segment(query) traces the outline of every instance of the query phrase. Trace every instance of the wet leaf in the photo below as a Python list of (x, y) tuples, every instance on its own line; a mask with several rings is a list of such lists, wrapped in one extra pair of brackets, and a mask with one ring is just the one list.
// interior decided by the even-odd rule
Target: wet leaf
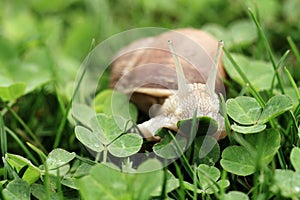
[(91, 119), (90, 123), (92, 128), (92, 131), (97, 134), (97, 138), (103, 143), (101, 144), (107, 145), (117, 138), (123, 133), (125, 132), (126, 123), (125, 119), (119, 116), (108, 116), (102, 113), (98, 114), (97, 115), (97, 116)]
[(142, 145), (143, 141), (142, 137), (136, 134), (132, 133), (133, 134), (125, 134), (118, 138), (112, 143), (108, 146), (108, 151), (113, 155), (117, 157), (127, 157), (136, 153), (139, 151)]
[(259, 119), (258, 123), (265, 123), (269, 121), (270, 119), (274, 118), (283, 113), (293, 108), (293, 103), (290, 97), (285, 95), (276, 95), (278, 96), (274, 96), (268, 100)]
[(75, 158), (76, 154), (73, 152), (74, 153), (69, 153), (68, 151), (61, 149), (57, 148), (59, 149), (55, 149), (50, 152), (46, 160), (48, 169), (50, 170), (52, 169), (56, 169), (65, 165)]
[(99, 133), (90, 131), (90, 130), (84, 127), (80, 126), (76, 126), (75, 129), (75, 134), (77, 139), (83, 144), (92, 150), (96, 152), (102, 152), (104, 149), (102, 141), (104, 141), (103, 140), (99, 138)]
[(250, 148), (247, 146), (237, 146), (235, 145), (225, 148), (222, 154), (222, 158), (220, 162), (222, 167), (227, 171), (237, 175), (246, 176), (251, 174), (256, 171), (258, 166), (267, 166), (272, 160), (274, 156), (277, 152), (280, 146), (280, 136), (279, 132), (273, 129), (269, 129), (259, 133), (247, 135), (245, 137), (246, 142), (252, 147)]
[(11, 181), (3, 191), (2, 191), (4, 199), (9, 200), (17, 200), (15, 199), (22, 200), (29, 200), (30, 198), (30, 189), (29, 184), (25, 181), (20, 179), (16, 179), (12, 181)]
[(222, 153), (221, 165), (226, 171), (242, 176), (250, 175), (256, 171), (255, 159), (253, 158), (252, 157), (251, 153), (244, 147), (240, 146), (236, 146), (232, 145), (232, 146), (227, 147)]
[(240, 96), (233, 99), (228, 99), (226, 103), (228, 115), (237, 122), (244, 125), (248, 125), (256, 123), (261, 113), (261, 108), (257, 101), (253, 98), (244, 96)]

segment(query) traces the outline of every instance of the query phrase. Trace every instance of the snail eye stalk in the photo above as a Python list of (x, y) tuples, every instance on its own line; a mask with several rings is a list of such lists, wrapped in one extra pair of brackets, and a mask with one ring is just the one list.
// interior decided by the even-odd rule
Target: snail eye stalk
[(209, 90), (211, 95), (214, 94), (215, 89), (215, 85), (217, 74), (218, 66), (220, 62), (221, 54), (224, 44), (224, 43), (221, 39), (218, 43), (218, 46), (216, 54), (212, 65), (211, 70), (207, 79), (206, 86), (207, 84), (208, 90)]
[(174, 50), (174, 46), (172, 41), (169, 40), (168, 43), (169, 47), (173, 57), (176, 69), (177, 78), (178, 84), (178, 94), (184, 94), (188, 91), (188, 87), (186, 81), (182, 66), (177, 55)]

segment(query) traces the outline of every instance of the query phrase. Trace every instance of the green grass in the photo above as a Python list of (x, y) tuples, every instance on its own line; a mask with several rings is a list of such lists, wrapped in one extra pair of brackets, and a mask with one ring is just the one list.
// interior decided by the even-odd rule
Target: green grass
[[(278, 199), (300, 199), (300, 181), (299, 116), (300, 112), (299, 73), (300, 60), (299, 13), (297, 8), (298, 0), (228, 1), (217, 0), (209, 1), (185, 0), (165, 1), (130, 0), (118, 1), (85, 1), (75, 0), (46, 2), (40, 1), (29, 1), (25, 5), (22, 1), (14, 0), (0, 3), (0, 146), (1, 150), (0, 173), (0, 199), (95, 199), (98, 195), (106, 199)], [(122, 128), (116, 127), (109, 117), (112, 111), (106, 108), (111, 106), (112, 93), (107, 91), (109, 72), (101, 78), (100, 95), (96, 97), (96, 108), (101, 115), (94, 119), (104, 127), (100, 134), (97, 127), (90, 127), (86, 119), (79, 119), (81, 128), (79, 132), (70, 114), (76, 95), (72, 92), (77, 90), (81, 82), (74, 86), (75, 79), (80, 65), (93, 47), (115, 34), (132, 28), (143, 27), (162, 27), (172, 29), (191, 26), (204, 29), (225, 42), (223, 63), (228, 76), (225, 82), (227, 89), (227, 98), (221, 97), (221, 111), (225, 119), (227, 137), (219, 141), (209, 137), (206, 141), (199, 133), (185, 152), (182, 154), (184, 141), (174, 133), (164, 129), (158, 133), (163, 137), (163, 144), (154, 144), (144, 141), (139, 137), (124, 133), (125, 128), (136, 122), (137, 112), (134, 106), (130, 105), (132, 121), (122, 121)], [(154, 159), (138, 162), (134, 158), (140, 148), (153, 151), (150, 156), (180, 157), (169, 165)], [(196, 122), (203, 126), (208, 122), (216, 123), (211, 119), (194, 117), (188, 121), (184, 121), (180, 124), (190, 124), (189, 135), (196, 135)], [(90, 112), (89, 108), (79, 107), (77, 111), (81, 114), (89, 116)], [(117, 94), (119, 100), (116, 104), (124, 105), (122, 94)], [(94, 157), (85, 146), (99, 152)], [(85, 133), (95, 134), (95, 138), (85, 137)], [(204, 141), (209, 150), (200, 148)], [(122, 165), (123, 172), (114, 170)], [(118, 114), (123, 115), (124, 111), (120, 108)], [(259, 80), (257, 76), (263, 76), (265, 80)], [(127, 151), (123, 151), (122, 145), (126, 145)], [(198, 154), (205, 154), (204, 158), (199, 158)], [(149, 172), (128, 174), (127, 172)], [(94, 140), (100, 140), (95, 147)], [(162, 155), (161, 148), (167, 149)], [(240, 107), (239, 113), (234, 112)]]

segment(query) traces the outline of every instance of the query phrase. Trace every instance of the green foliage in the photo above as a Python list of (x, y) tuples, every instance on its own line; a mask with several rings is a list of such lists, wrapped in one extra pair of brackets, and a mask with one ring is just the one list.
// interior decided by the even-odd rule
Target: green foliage
[(277, 152), (280, 146), (280, 134), (275, 130), (270, 129), (263, 132), (249, 135), (246, 135), (243, 142), (241, 142), (242, 146), (233, 145), (226, 148), (224, 150), (222, 153), (222, 158), (220, 162), (222, 166), (226, 171), (242, 176), (246, 176), (252, 174), (257, 170), (263, 167), (268, 165), (272, 160), (274, 156)]
[(212, 34), (218, 38), (222, 38), (222, 40), (226, 42), (226, 47), (232, 49), (237, 48), (241, 48), (246, 47), (257, 39), (257, 35), (255, 31), (253, 23), (249, 20), (238, 20), (233, 22), (227, 27), (223, 27), (217, 24), (210, 24), (204, 25), (203, 29), (208, 32)]
[[(274, 71), (270, 62), (268, 62), (261, 60), (257, 60), (249, 58), (243, 55), (233, 53), (232, 56), (239, 66), (240, 66), (243, 73), (246, 74), (248, 79), (258, 91), (271, 89), (273, 81)], [(230, 78), (234, 80), (243, 87), (246, 84), (231, 62), (229, 61), (228, 57), (224, 57), (223, 62), (224, 62), (224, 66)]]
[(300, 173), (299, 168), (300, 164), (299, 160), (300, 156), (298, 147), (294, 147), (291, 152), (290, 156), (291, 162), (295, 170), (295, 171), (290, 170), (286, 169), (277, 169), (275, 170), (274, 179), (274, 185), (272, 185), (271, 190), (275, 193), (279, 193), (283, 196), (287, 198), (293, 198), (297, 199), (300, 195), (299, 186), (300, 188)]
[(287, 111), (292, 109), (293, 107), (292, 101), (290, 97), (288, 96), (282, 95), (278, 95), (280, 96), (274, 96), (268, 100), (258, 121), (258, 123), (265, 123), (276, 117), (281, 114)]
[(224, 188), (228, 187), (230, 183), (229, 182), (228, 180), (219, 180), (221, 174), (218, 168), (217, 168), (213, 166), (208, 166), (204, 164), (202, 164), (198, 166), (198, 177), (200, 182), (200, 186), (201, 190), (208, 194), (212, 194), (218, 191), (220, 187)]
[(137, 121), (137, 109), (134, 104), (130, 103), (127, 96), (123, 94), (116, 91), (114, 91), (110, 89), (107, 89), (97, 94), (94, 100), (95, 110), (98, 113), (104, 113), (107, 115), (117, 115), (121, 116), (126, 119), (135, 122)]
[(299, 147), (294, 147), (292, 150), (290, 155), (291, 163), (293, 166), (295, 170), (295, 171), (300, 172), (300, 151)]
[(220, 156), (220, 147), (216, 139), (210, 136), (201, 136), (195, 138), (193, 144), (191, 145), (194, 145), (193, 148), (194, 154), (190, 156), (192, 159), (192, 163), (202, 164), (213, 165), (219, 160)]
[[(27, 159), (21, 156), (12, 154), (7, 154), (6, 159), (7, 162), (15, 169), (17, 173), (19, 173), (21, 178), (29, 184), (31, 184), (35, 182), (39, 179), (41, 171), (35, 166)], [(23, 169), (23, 174), (20, 174), (20, 173)], [(24, 171), (25, 168), (25, 173)]]
[(70, 153), (65, 150), (61, 149), (53, 149), (49, 154), (46, 160), (46, 164), (48, 169), (50, 170), (59, 168), (65, 165), (75, 158), (75, 153)]
[[(107, 115), (103, 114), (98, 114), (97, 116), (91, 119), (89, 125), (87, 125), (91, 127), (91, 130), (82, 126), (75, 126), (75, 132), (77, 139), (89, 148), (96, 152), (101, 153), (103, 150), (105, 155), (109, 151), (113, 155), (119, 157), (126, 157), (136, 153), (139, 151), (142, 145), (142, 137), (136, 134), (125, 133), (126, 129), (127, 123), (124, 118), (117, 116), (113, 116), (108, 117)], [(103, 159), (106, 160), (105, 156)]]
[[(36, 0), (22, 1), (12, 0), (0, 2), (0, 130), (2, 161), (0, 161), (0, 199), (95, 199), (96, 195), (108, 199), (294, 199), (299, 199), (300, 177), (299, 123), (300, 105), (299, 84), (300, 78), (299, 29), (299, 0), (224, 1), (220, 0), (203, 1), (195, 0), (154, 1), (142, 0), (138, 1), (126, 0), (121, 1), (67, 0), (40, 1)], [(137, 134), (130, 133), (130, 128), (146, 118), (128, 100), (127, 96), (109, 89), (109, 70), (105, 71), (99, 82), (98, 92), (90, 105), (78, 104), (72, 98), (74, 83), (78, 68), (92, 47), (117, 33), (134, 27), (196, 27), (207, 31), (225, 42), (223, 62), (228, 77), (225, 79), (228, 101), (221, 105), (226, 124), (228, 137), (219, 141), (210, 136), (217, 130), (217, 123), (209, 117), (183, 120), (178, 123), (179, 133), (164, 129), (157, 132), (163, 139), (157, 143), (145, 141)], [(162, 161), (176, 159), (171, 165), (165, 166), (153, 159), (144, 162), (133, 157), (140, 154), (146, 155), (144, 159), (159, 157)], [(83, 145), (89, 149), (98, 153), (93, 161), (91, 156)], [(74, 128), (74, 121), (68, 113), (72, 104), (72, 115), (78, 125)], [(121, 157), (118, 161), (106, 159), (107, 153), (114, 158)], [(111, 163), (122, 164), (122, 171)], [(100, 59), (106, 57), (104, 53)]]
[(241, 124), (246, 125), (255, 124), (258, 120), (261, 114), (261, 109), (262, 109), (258, 102), (253, 98), (249, 97), (241, 96), (233, 99), (228, 99), (226, 103), (228, 115), (237, 122)]
[(245, 194), (241, 192), (237, 191), (230, 191), (230, 192), (224, 195), (224, 200), (249, 200), (249, 197)]
[(28, 183), (27, 182), (20, 179), (15, 179), (7, 185), (7, 186), (3, 191), (3, 197), (7, 200), (13, 200), (17, 199), (24, 200), (29, 200), (30, 198), (30, 188)]
[[(178, 121), (177, 125), (179, 129), (178, 131), (185, 135), (180, 135), (175, 138), (171, 136), (172, 132), (166, 128), (164, 128), (157, 130), (156, 135), (161, 136), (161, 141), (157, 143), (153, 146), (153, 150), (155, 154), (163, 158), (170, 159), (178, 158), (188, 149), (190, 145), (192, 145), (191, 141), (193, 141), (194, 147), (194, 156), (190, 159), (192, 159), (196, 162), (202, 159), (207, 159), (213, 162), (207, 155), (212, 152), (211, 156), (214, 157), (219, 153), (217, 149), (213, 152), (211, 147), (215, 146), (215, 142), (210, 140), (210, 136), (209, 135), (216, 132), (218, 126), (217, 122), (213, 119), (209, 117), (198, 117), (196, 118), (187, 119)], [(205, 138), (201, 137), (201, 139), (194, 137), (198, 136), (206, 136)], [(204, 140), (207, 144), (202, 144)]]
[[(228, 115), (238, 123), (241, 124), (239, 125), (234, 124), (230, 127), (235, 131), (241, 133), (247, 134), (251, 133), (255, 133), (263, 131), (266, 127), (265, 123), (276, 117), (281, 114), (293, 108), (293, 103), (290, 97), (285, 95), (277, 95), (270, 98), (263, 109), (255, 99), (251, 97), (240, 96), (233, 99), (228, 99), (226, 103)], [(253, 126), (242, 126), (240, 125), (252, 125)]]
[(5, 87), (4, 86), (0, 87), (0, 97), (3, 101), (7, 101), (14, 100), (23, 95), (25, 92), (26, 85), (23, 83), (18, 83)]
[(88, 176), (86, 176), (78, 180), (79, 190), (83, 199), (93, 199), (101, 196), (102, 199), (131, 199), (150, 199), (152, 192), (162, 187), (163, 179), (163, 171), (159, 170), (153, 171), (162, 167), (159, 161), (155, 160), (148, 160), (139, 167), (134, 174), (130, 174), (125, 172), (122, 172), (108, 165), (103, 164), (95, 165), (91, 170)]
[(180, 156), (184, 151), (187, 144), (187, 142), (185, 138), (181, 137), (174, 140), (171, 136), (172, 133), (166, 131), (165, 135), (163, 137), (160, 142), (154, 145), (153, 150), (154, 151), (156, 155), (160, 156), (160, 157), (169, 159), (176, 158), (180, 157)]

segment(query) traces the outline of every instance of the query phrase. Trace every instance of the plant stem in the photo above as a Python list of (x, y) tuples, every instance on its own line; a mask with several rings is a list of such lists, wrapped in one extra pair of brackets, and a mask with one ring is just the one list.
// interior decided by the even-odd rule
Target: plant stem
[(97, 152), (95, 159), (96, 164), (98, 162), (100, 158), (101, 152)]
[(49, 188), (51, 188), (50, 184), (50, 180), (49, 171), (46, 161), (43, 163), (43, 164), (45, 168), (44, 183), (45, 190), (46, 194), (46, 199), (49, 200), (51, 199), (50, 191), (51, 189)]
[(103, 155), (103, 163), (106, 163), (107, 161), (107, 157), (108, 149), (106, 145), (104, 146)]

